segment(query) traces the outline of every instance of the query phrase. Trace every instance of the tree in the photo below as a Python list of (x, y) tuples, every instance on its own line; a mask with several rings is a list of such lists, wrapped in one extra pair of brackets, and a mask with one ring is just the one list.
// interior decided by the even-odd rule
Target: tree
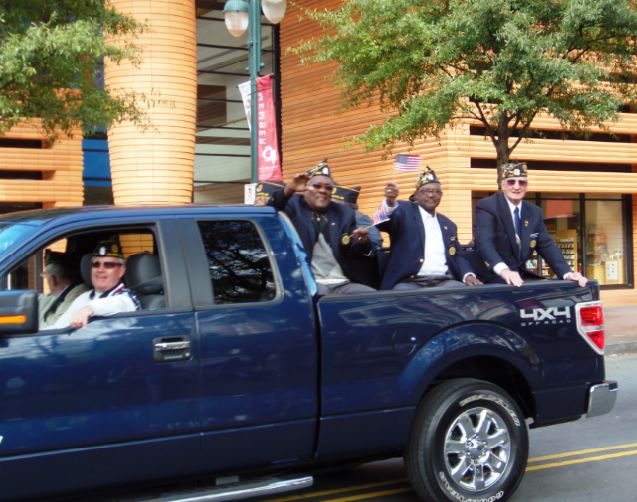
[(78, 126), (89, 131), (99, 126), (109, 126), (115, 121), (126, 119), (141, 124), (145, 123), (137, 105), (145, 97), (129, 92), (104, 88), (97, 75), (105, 57), (117, 62), (127, 59), (135, 60), (137, 54), (131, 38), (142, 29), (136, 22), (110, 8), (105, 0), (0, 0), (0, 133), (4, 133), (22, 119), (41, 118), (42, 129), (53, 138), (60, 131), (69, 133)]
[(507, 161), (518, 144), (529, 136), (531, 122), (541, 112), (547, 112), (569, 130), (580, 133), (587, 127), (618, 119), (618, 109), (636, 97), (637, 12), (633, 1), (620, 0), (346, 0), (335, 10), (306, 10), (307, 16), (320, 23), (324, 31), (321, 37), (301, 43), (295, 50), (305, 62), (337, 63), (335, 73), (346, 106), (353, 107), (378, 100), (382, 109), (391, 113), (383, 123), (373, 125), (358, 139), (371, 149), (382, 147), (389, 150), (396, 141), (412, 142), (422, 136), (438, 136), (442, 129), (463, 119), (478, 120), (496, 149), (498, 169)]

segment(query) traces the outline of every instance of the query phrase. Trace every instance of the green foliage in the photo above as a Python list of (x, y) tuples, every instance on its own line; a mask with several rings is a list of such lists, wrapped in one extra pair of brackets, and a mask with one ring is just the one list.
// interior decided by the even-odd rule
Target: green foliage
[[(323, 37), (304, 42), (292, 51), (302, 56), (302, 62), (337, 63), (335, 74), (346, 106), (355, 107), (378, 101), (388, 115), (384, 123), (373, 125), (358, 139), (370, 148), (389, 148), (397, 141), (412, 141), (423, 136), (437, 136), (445, 126), (467, 118), (479, 120), (496, 148), (499, 165), (508, 160), (512, 151), (527, 134), (530, 123), (539, 111), (548, 111), (565, 127), (575, 131), (610, 120), (616, 120), (619, 106), (636, 98), (635, 57), (637, 42), (637, 14), (633, 2), (622, 0), (347, 0), (333, 11), (306, 10), (306, 15), (323, 26)], [(508, 139), (517, 128), (516, 141), (508, 146)]]
[(41, 118), (44, 130), (53, 138), (60, 130), (67, 133), (79, 126), (88, 131), (100, 126), (108, 126), (116, 121), (126, 119), (144, 125), (144, 116), (139, 110), (139, 104), (145, 97), (121, 90), (112, 90), (100, 85), (96, 76), (105, 57), (116, 63), (126, 59), (136, 62), (136, 49), (131, 40), (142, 28), (132, 20), (120, 14), (107, 5), (106, 0), (0, 0), (0, 134), (22, 119)]

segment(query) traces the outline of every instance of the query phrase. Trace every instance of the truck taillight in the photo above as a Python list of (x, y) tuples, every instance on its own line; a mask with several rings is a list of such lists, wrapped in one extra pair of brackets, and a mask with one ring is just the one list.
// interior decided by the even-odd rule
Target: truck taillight
[(576, 304), (576, 317), (577, 329), (580, 334), (593, 350), (599, 354), (603, 354), (604, 350), (605, 336), (603, 310), (601, 302), (595, 301)]

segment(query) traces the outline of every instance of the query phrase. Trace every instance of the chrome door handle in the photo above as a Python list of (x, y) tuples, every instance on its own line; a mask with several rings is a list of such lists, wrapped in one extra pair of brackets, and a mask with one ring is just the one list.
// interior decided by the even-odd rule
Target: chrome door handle
[(190, 341), (180, 341), (178, 342), (159, 342), (154, 344), (154, 349), (160, 351), (165, 351), (189, 349), (191, 345)]
[(192, 359), (192, 348), (191, 341), (189, 336), (179, 336), (177, 337), (161, 337), (153, 339), (153, 357), (156, 362), (172, 362)]

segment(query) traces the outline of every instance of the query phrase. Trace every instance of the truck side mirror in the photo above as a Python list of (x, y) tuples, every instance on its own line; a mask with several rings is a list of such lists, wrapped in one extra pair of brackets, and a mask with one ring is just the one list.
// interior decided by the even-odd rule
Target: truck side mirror
[(29, 334), (38, 332), (38, 292), (30, 290), (11, 290), (7, 291), (0, 291), (0, 335), (21, 334)]

